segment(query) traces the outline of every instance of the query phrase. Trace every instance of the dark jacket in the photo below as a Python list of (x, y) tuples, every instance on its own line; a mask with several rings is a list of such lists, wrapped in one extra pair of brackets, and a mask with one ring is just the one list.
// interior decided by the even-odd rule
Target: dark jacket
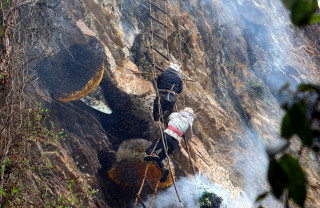
[(183, 88), (183, 83), (182, 79), (179, 74), (179, 73), (174, 70), (169, 68), (160, 74), (157, 81), (157, 85), (158, 89), (162, 89), (171, 90), (172, 87), (174, 84), (174, 88), (172, 90), (173, 91), (179, 94), (180, 93), (182, 92)]

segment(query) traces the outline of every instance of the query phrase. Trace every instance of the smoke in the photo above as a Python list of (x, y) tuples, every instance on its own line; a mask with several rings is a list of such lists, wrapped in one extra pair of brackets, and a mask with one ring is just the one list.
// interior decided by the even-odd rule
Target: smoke
[[(233, 156), (236, 161), (236, 171), (241, 174), (241, 179), (244, 183), (241, 193), (235, 196), (230, 193), (220, 185), (211, 181), (207, 176), (203, 175), (197, 174), (191, 178), (184, 177), (180, 178), (176, 181), (178, 192), (185, 208), (200, 208), (199, 199), (205, 191), (213, 193), (222, 198), (223, 202), (221, 208), (251, 208), (260, 206), (255, 201), (258, 195), (263, 193), (269, 190), (266, 178), (267, 178), (268, 157), (266, 153), (264, 144), (258, 134), (254, 130), (248, 129), (241, 137), (237, 138), (237, 143), (234, 148), (234, 152)], [(165, 190), (160, 190), (158, 194), (155, 197), (153, 207), (160, 208), (172, 208), (181, 207), (173, 185)], [(268, 207), (278, 208), (282, 207), (281, 203), (276, 200), (271, 196), (269, 196), (260, 204)], [(150, 194), (145, 201), (146, 204), (150, 204), (152, 197)]]
[(232, 39), (236, 39), (240, 37), (244, 38), (246, 43), (250, 67), (257, 79), (261, 79), (269, 88), (273, 93), (277, 93), (279, 89), (287, 82), (291, 84), (291, 89), (295, 89), (298, 84), (302, 81), (312, 81), (313, 76), (298, 76), (310, 70), (305, 62), (313, 62), (306, 52), (303, 48), (306, 43), (303, 32), (295, 29), (290, 20), (290, 15), (289, 11), (285, 9), (281, 1), (259, 0), (237, 0), (233, 1), (227, 0), (225, 1), (217, 1), (217, 6), (220, 12), (219, 16), (220, 20), (220, 25), (224, 27), (227, 34), (232, 34), (226, 37), (233, 43)]
[[(269, 190), (269, 187), (267, 183), (267, 175), (268, 163), (269, 161), (266, 152), (264, 142), (263, 144), (262, 139), (253, 129), (247, 129), (244, 135), (237, 141), (237, 145), (234, 149), (234, 157), (237, 162), (236, 168), (241, 174), (244, 184), (243, 192), (252, 207), (254, 207), (254, 203), (258, 195), (263, 193)], [(270, 196), (261, 203), (267, 207), (271, 207), (275, 208), (278, 207), (282, 207), (281, 203), (276, 200)]]
[[(244, 181), (244, 186), (239, 196), (233, 196), (220, 185), (211, 181), (207, 176), (198, 174), (192, 178), (183, 177), (176, 181), (178, 191), (184, 206), (188, 208), (200, 208), (199, 201), (201, 196), (205, 191), (214, 193), (223, 199), (223, 204), (221, 208), (245, 208), (256, 207), (260, 204), (255, 204), (255, 200), (258, 195), (265, 192), (269, 189), (266, 178), (267, 174), (268, 159), (263, 142), (253, 130), (246, 130), (248, 131), (237, 140), (236, 148), (234, 146), (234, 154), (233, 156), (237, 162), (236, 168), (239, 173), (241, 173), (241, 180)], [(170, 188), (160, 191), (156, 196), (154, 202), (154, 207), (159, 208), (173, 208), (180, 207), (180, 205), (173, 184)], [(262, 203), (263, 206), (276, 208), (283, 206), (276, 200), (273, 197), (269, 196)], [(148, 205), (153, 197), (149, 195), (145, 201)]]
[[(236, 199), (232, 199), (229, 193), (225, 190), (218, 184), (213, 183), (205, 176), (196, 175), (192, 178), (183, 177), (176, 181), (178, 191), (184, 206), (188, 208), (200, 208), (199, 201), (201, 196), (205, 191), (209, 192), (214, 193), (223, 199), (222, 208), (246, 208), (250, 207), (250, 203), (248, 199), (244, 193)], [(160, 208), (172, 208), (181, 207), (179, 202), (173, 185), (171, 187), (157, 194), (155, 198), (153, 207)], [(149, 196), (145, 203), (149, 204), (151, 200), (151, 196)]]
[[(227, 0), (221, 1), (205, 0), (209, 5), (216, 4), (218, 14), (213, 17), (218, 19), (218, 25), (213, 25), (217, 31), (222, 33), (225, 51), (227, 58), (232, 56), (233, 51), (237, 50), (248, 53), (250, 71), (254, 74), (257, 80), (262, 80), (273, 94), (277, 94), (279, 88), (283, 86), (286, 82), (290, 83), (292, 89), (296, 88), (297, 84), (302, 81), (311, 81), (313, 75), (302, 77), (305, 71), (310, 71), (306, 68), (312, 64), (312, 59), (306, 61), (310, 63), (307, 67), (305, 60), (307, 56), (302, 46), (305, 44), (304, 35), (298, 32), (294, 28), (290, 21), (290, 14), (283, 6), (281, 1), (259, 0)], [(239, 197), (234, 198), (218, 184), (210, 182), (206, 176), (197, 176), (191, 179), (185, 178), (181, 178), (177, 181), (177, 185), (180, 195), (185, 207), (199, 207), (198, 201), (202, 193), (206, 190), (214, 193), (223, 198), (224, 207), (229, 208), (246, 208), (258, 206), (254, 202), (258, 195), (268, 190), (267, 175), (268, 160), (263, 142), (262, 133), (257, 133), (253, 129), (249, 129), (236, 140), (237, 144), (234, 148), (233, 155), (237, 163), (235, 168), (244, 182), (242, 192)], [(156, 208), (179, 207), (179, 203), (173, 186), (157, 195), (154, 203)], [(269, 207), (284, 207), (276, 200), (270, 196), (263, 201), (262, 205)], [(242, 41), (246, 43), (245, 48), (240, 48)], [(275, 106), (276, 111), (281, 115), (280, 111), (278, 112), (279, 106)], [(150, 202), (151, 196), (146, 201)], [(235, 41), (241, 38), (245, 40)], [(214, 20), (206, 22), (217, 22)]]

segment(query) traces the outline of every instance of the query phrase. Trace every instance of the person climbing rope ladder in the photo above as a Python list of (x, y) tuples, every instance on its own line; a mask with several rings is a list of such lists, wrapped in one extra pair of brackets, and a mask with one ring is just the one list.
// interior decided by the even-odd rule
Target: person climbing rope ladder
[[(187, 141), (192, 138), (192, 127), (195, 116), (192, 109), (187, 107), (178, 113), (171, 113), (169, 117), (169, 121), (167, 129), (164, 132), (164, 136), (165, 142), (167, 146), (167, 152), (169, 156), (172, 155), (175, 150), (179, 148), (179, 144), (181, 141), (183, 135), (185, 136)], [(169, 173), (169, 171), (161, 161), (166, 158), (165, 150), (161, 141), (157, 143), (157, 139), (147, 148), (146, 152), (147, 156), (143, 159), (146, 161), (155, 161), (161, 170), (162, 172), (162, 177), (160, 180), (161, 183), (165, 182)], [(154, 151), (155, 152), (160, 149), (163, 149), (158, 155), (154, 154), (150, 155), (156, 143), (157, 145)]]
[(169, 116), (173, 111), (174, 106), (176, 102), (176, 94), (180, 94), (182, 92), (183, 88), (183, 83), (182, 79), (180, 75), (180, 68), (179, 66), (175, 64), (171, 64), (165, 71), (160, 74), (157, 80), (157, 85), (159, 93), (159, 97), (157, 96), (155, 100), (154, 99), (153, 114), (154, 120), (157, 121), (160, 119), (159, 110), (159, 104), (158, 99), (160, 98), (161, 111), (163, 116), (163, 119), (166, 121)]

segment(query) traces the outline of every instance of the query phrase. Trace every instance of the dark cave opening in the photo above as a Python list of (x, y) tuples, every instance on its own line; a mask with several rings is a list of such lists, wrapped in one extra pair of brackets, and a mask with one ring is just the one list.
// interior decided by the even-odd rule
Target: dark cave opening
[(145, 136), (144, 132), (149, 128), (148, 121), (143, 120), (132, 113), (132, 103), (128, 95), (122, 92), (108, 80), (104, 79), (100, 84), (104, 92), (105, 96), (108, 100), (109, 105), (113, 112), (112, 114), (104, 114), (100, 113), (99, 117), (102, 125), (105, 130), (108, 134), (109, 141), (112, 143), (114, 150), (117, 150), (118, 146), (125, 140), (132, 138), (144, 138)]

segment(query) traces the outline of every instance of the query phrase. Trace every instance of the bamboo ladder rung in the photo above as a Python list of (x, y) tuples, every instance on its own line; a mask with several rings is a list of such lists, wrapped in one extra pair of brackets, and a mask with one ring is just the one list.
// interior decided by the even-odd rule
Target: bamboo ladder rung
[(154, 32), (156, 31), (151, 30), (150, 31), (152, 34), (166, 43), (168, 41)]
[(151, 65), (156, 67), (155, 68), (162, 72), (165, 71), (163, 69), (155, 64), (153, 64)]
[(165, 14), (168, 15), (168, 13), (157, 5), (151, 2), (150, 3), (150, 4)]
[(165, 55), (153, 46), (150, 47), (165, 59), (168, 61), (170, 61), (170, 59)]
[[(157, 69), (161, 71), (165, 71), (164, 70), (155, 64), (154, 54), (153, 51), (155, 51), (164, 58), (168, 61), (170, 61), (169, 56), (168, 46), (167, 35), (167, 14), (168, 16), (166, 4), (165, 6), (165, 10), (162, 9), (158, 6), (153, 3), (149, 0), (149, 16), (151, 20), (150, 22), (151, 34), (151, 43), (153, 62), (152, 60), (153, 73), (155, 74), (154, 68), (155, 69)], [(145, 174), (143, 179), (135, 201), (134, 208), (136, 207), (137, 203), (138, 200), (144, 208), (146, 207), (140, 196), (140, 194), (143, 188), (145, 182), (145, 180), (154, 192), (150, 206), (150, 208), (151, 208), (154, 198), (157, 193), (157, 190), (160, 182), (159, 180), (155, 188), (152, 187), (152, 186), (146, 177), (148, 172), (149, 162), (146, 168), (145, 173)], [(180, 206), (183, 207), (183, 205), (177, 189), (177, 188), (170, 163), (170, 159), (166, 150), (163, 135), (163, 131), (159, 122), (159, 127), (161, 136), (159, 138), (154, 148), (153, 149), (151, 154), (154, 152), (155, 148), (160, 140), (161, 140), (167, 158), (170, 172), (172, 178), (176, 193), (180, 203)], [(154, 48), (154, 36), (155, 36), (163, 40), (167, 45), (167, 50), (168, 56), (165, 55), (161, 52), (158, 49)], [(160, 24), (166, 28), (166, 37), (165, 39), (158, 35), (154, 33), (153, 29), (152, 24), (153, 21), (158, 22), (156, 23)], [(155, 7), (166, 14), (166, 24), (163, 23), (152, 16), (152, 11), (151, 6)], [(159, 108), (161, 108), (160, 105)]]
[(166, 25), (151, 15), (150, 14), (150, 18), (154, 21), (166, 28), (167, 28), (167, 25)]
[(147, 207), (144, 203), (140, 196), (137, 196), (140, 203), (143, 207), (143, 208), (147, 208)]
[(146, 180), (146, 181), (149, 186), (152, 190), (154, 193), (155, 191), (155, 190), (152, 185), (150, 181), (147, 179)]

